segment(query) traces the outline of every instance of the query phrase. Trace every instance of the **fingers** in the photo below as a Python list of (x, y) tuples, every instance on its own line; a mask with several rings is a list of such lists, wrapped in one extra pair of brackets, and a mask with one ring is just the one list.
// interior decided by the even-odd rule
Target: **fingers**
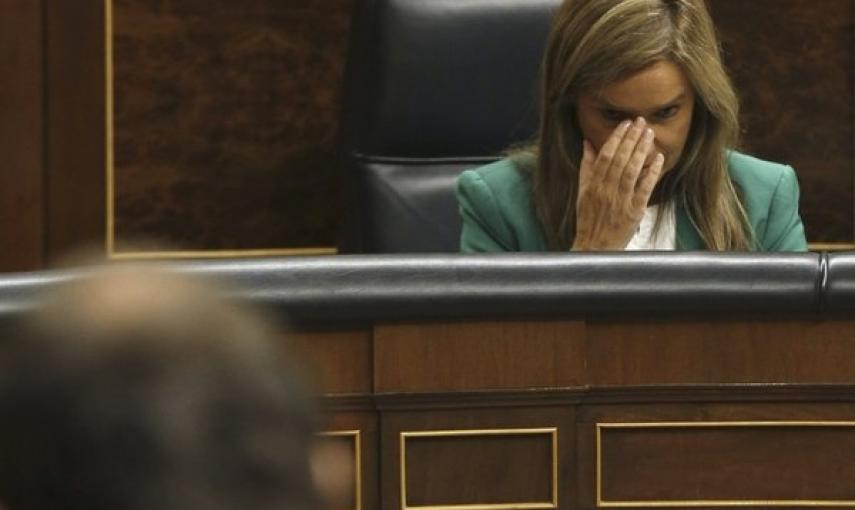
[(665, 159), (662, 153), (657, 154), (647, 171), (638, 179), (638, 183), (635, 189), (635, 193), (633, 197), (633, 204), (637, 207), (646, 207), (653, 191), (660, 178)]
[[(624, 172), (626, 171), (634, 153), (639, 149), (639, 144), (645, 132), (646, 124), (645, 120), (640, 116), (631, 125), (625, 133), (622, 140), (618, 145), (608, 167), (603, 180), (611, 183), (616, 186), (623, 177)], [(633, 186), (628, 189), (634, 188), (634, 181)], [(600, 156), (603, 156), (602, 150)], [(644, 157), (648, 155), (645, 152)]]
[(655, 133), (641, 117), (634, 122), (624, 121), (614, 130), (598, 152), (588, 140), (583, 140), (582, 157), (580, 168), (577, 202), (576, 235), (572, 249), (622, 249), (631, 237), (644, 213), (652, 193), (662, 174), (665, 159), (663, 154), (658, 153), (649, 166), (644, 167), (648, 158), (655, 149)]
[(592, 146), (588, 140), (583, 140), (583, 148), (582, 165), (592, 166), (595, 161), (595, 152)]
[(649, 154), (653, 147), (654, 134), (653, 130), (649, 128), (645, 128), (640, 140), (631, 155), (620, 177), (619, 186), (620, 192), (625, 196), (630, 196), (637, 187), (637, 183), (645, 162)]
[(595, 175), (601, 179), (605, 179), (616, 153), (632, 123), (633, 122), (627, 120), (622, 122), (612, 133), (604, 145), (603, 144), (596, 158), (595, 167)]
[(586, 185), (593, 175), (594, 169), (594, 164), (596, 160), (596, 153), (592, 145), (587, 140), (583, 140), (583, 152), (579, 176), (580, 186)]

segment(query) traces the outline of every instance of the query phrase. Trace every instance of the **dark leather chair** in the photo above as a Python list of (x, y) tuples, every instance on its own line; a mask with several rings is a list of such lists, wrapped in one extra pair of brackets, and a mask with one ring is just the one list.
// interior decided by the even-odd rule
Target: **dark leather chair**
[(460, 172), (496, 160), (510, 144), (532, 138), (536, 128), (536, 97), (539, 65), (552, 14), (561, 0), (367, 0), (357, 3), (345, 83), (342, 117), (341, 148), (351, 202), (341, 246), (343, 252), (376, 253), (411, 252), (456, 252), (459, 246), (460, 220), (454, 192), (455, 181)]

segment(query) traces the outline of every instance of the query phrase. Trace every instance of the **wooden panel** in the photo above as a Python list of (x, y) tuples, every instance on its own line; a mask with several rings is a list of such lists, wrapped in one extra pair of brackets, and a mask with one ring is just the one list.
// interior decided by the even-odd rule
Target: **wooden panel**
[[(348, 459), (343, 461), (347, 465), (334, 468), (344, 470), (355, 468), (353, 472), (353, 483), (345, 487), (337, 487), (333, 489), (328, 507), (334, 510), (350, 509), (357, 510), (368, 510), (378, 508), (379, 470), (379, 450), (378, 419), (375, 412), (334, 412), (328, 416), (328, 420), (324, 428), (328, 433), (337, 434), (343, 434), (343, 438), (352, 438), (351, 432), (358, 432), (358, 447), (359, 457), (351, 464)], [(337, 475), (342, 475), (346, 478), (352, 473), (338, 471)], [(354, 445), (353, 441), (349, 441), (351, 449)]]
[(406, 488), (405, 507), (442, 505), (536, 503), (555, 506), (554, 479), (557, 475), (557, 461), (554, 450), (558, 448), (555, 429), (495, 429), (478, 431), (449, 430), (403, 434), (403, 483)]
[(685, 318), (663, 317), (654, 319), (595, 319), (586, 323), (569, 321), (424, 324), (420, 325), (379, 325), (375, 327), (375, 388), (377, 392), (488, 389), (531, 387), (569, 387), (587, 384), (608, 385), (725, 383), (755, 382), (832, 383), (855, 382), (849, 359), (855, 328), (852, 320), (822, 321), (812, 318), (782, 320), (773, 318)]
[[(851, 461), (855, 452), (855, 421), (832, 426), (817, 422), (769, 422), (762, 424), (755, 422), (725, 423), (697, 426), (702, 423), (647, 426), (626, 424), (624, 428), (600, 427), (602, 502), (698, 501), (713, 500), (721, 502), (770, 501), (848, 501), (855, 507), (855, 490), (851, 483), (855, 476), (855, 465)], [(824, 476), (816, 477), (817, 470), (823, 470)]]
[(371, 330), (338, 331), (325, 331), (321, 330), (293, 332), (288, 334), (289, 339), (294, 342), (296, 350), (307, 359), (312, 373), (316, 376), (319, 388), (326, 394), (366, 394), (372, 391), (372, 359)]
[[(855, 422), (855, 405), (850, 401), (832, 403), (812, 402), (764, 402), (763, 387), (756, 387), (750, 402), (711, 403), (703, 404), (691, 403), (693, 390), (683, 389), (682, 403), (663, 403), (652, 400), (647, 404), (594, 405), (580, 407), (578, 415), (578, 446), (579, 502), (582, 507), (595, 507), (597, 499), (596, 475), (598, 468), (596, 442), (596, 423), (654, 422), (776, 422), (822, 421)], [(768, 465), (763, 462), (772, 462), (772, 455), (785, 456), (788, 452), (774, 452), (773, 438), (758, 439), (757, 449), (751, 444), (746, 445), (747, 452), (720, 453), (721, 458), (710, 458), (715, 453), (711, 446), (697, 446), (696, 436), (690, 436), (690, 440), (662, 449), (655, 459), (624, 460), (627, 464), (622, 467), (611, 462), (616, 474), (621, 476), (623, 490), (635, 490), (626, 479), (631, 476), (642, 478), (649, 476), (645, 469), (653, 463), (668, 462), (662, 455), (674, 455), (673, 462), (662, 475), (669, 477), (669, 481), (657, 489), (649, 488), (643, 489), (666, 491), (671, 495), (679, 494), (689, 484), (697, 484), (702, 494), (709, 494), (708, 490), (722, 488), (714, 483), (723, 483), (727, 476), (744, 469), (751, 470), (744, 464), (733, 466), (730, 459), (737, 460), (754, 452), (750, 462), (757, 461), (756, 471), (746, 474), (748, 480), (762, 479), (756, 489), (771, 491), (782, 487), (774, 485), (779, 474), (789, 476), (799, 463), (785, 465), (785, 460), (780, 457), (781, 465)], [(795, 488), (814, 495), (824, 488), (829, 472), (821, 461), (811, 472), (804, 471)], [(705, 451), (710, 453), (702, 472), (685, 470), (681, 472), (669, 471), (680, 462), (694, 462), (693, 457), (702, 460)], [(822, 445), (823, 430), (802, 428), (799, 432), (807, 446), (813, 442)], [(719, 387), (718, 391), (723, 401), (728, 400), (730, 392), (727, 387)], [(845, 444), (853, 444), (854, 429), (847, 428)], [(716, 441), (728, 441), (731, 436), (724, 434), (717, 436)], [(605, 499), (628, 496), (613, 493), (609, 496), (604, 490)], [(643, 394), (647, 390), (637, 387), (633, 393)], [(734, 488), (752, 489), (736, 482)], [(651, 437), (652, 444), (662, 445), (656, 439)], [(799, 452), (803, 446), (795, 445), (793, 450)], [(660, 507), (643, 503), (640, 507)], [(628, 473), (635, 467), (639, 469), (637, 473)], [(810, 399), (810, 393), (800, 397)], [(698, 481), (705, 476), (707, 481)]]
[(809, 319), (691, 319), (662, 318), (647, 320), (616, 319), (588, 322), (589, 369), (592, 384), (603, 385), (775, 382), (806, 383), (832, 383), (855, 382), (855, 372), (850, 361), (855, 331), (855, 322), (843, 320), (831, 322)]
[(3, 0), (0, 4), (0, 74), (3, 78), (0, 88), (0, 152), (3, 156), (3, 168), (0, 172), (0, 247), (0, 271), (18, 271), (39, 269), (43, 263), (44, 248), (43, 235), (43, 112), (43, 6), (41, 0)]
[(154, 240), (181, 250), (290, 248), (334, 245), (340, 195), (334, 151), (339, 99), (353, 0), (255, 0), (243, 2), (186, 0), (165, 3), (157, 0), (114, 0), (116, 250), (125, 252), (138, 239)]
[(377, 392), (451, 390), (530, 387), (559, 387), (576, 385), (585, 378), (584, 352), (585, 326), (580, 320), (542, 323), (511, 322), (404, 324), (385, 324), (375, 326), (375, 388)]
[(102, 253), (105, 234), (105, 132), (105, 33), (104, 2), (100, 0), (86, 0), (77, 2), (46, 2), (47, 135), (47, 249), (49, 262), (69, 251), (88, 244)]
[[(382, 508), (401, 508), (401, 476), (407, 477), (407, 502), (410, 507), (431, 503), (449, 505), (462, 503), (485, 504), (509, 499), (517, 502), (536, 497), (543, 508), (552, 505), (545, 483), (552, 478), (546, 442), (531, 443), (510, 435), (496, 440), (477, 437), (436, 439), (411, 437), (406, 440), (410, 452), (407, 456), (408, 470), (401, 471), (401, 434), (407, 432), (432, 431), (473, 431), (519, 429), (556, 429), (557, 447), (556, 467), (558, 508), (574, 508), (575, 492), (573, 464), (575, 457), (575, 414), (571, 407), (544, 407), (531, 406), (487, 409), (446, 410), (424, 409), (417, 411), (385, 410), (381, 418)], [(526, 454), (523, 444), (531, 447)], [(520, 469), (523, 463), (529, 469)]]
[(713, 0), (709, 3), (723, 42), (725, 57), (742, 100), (745, 149), (760, 157), (793, 165), (797, 172), (802, 190), (802, 212), (809, 242), (853, 242), (853, 174), (855, 170), (855, 104), (852, 85), (855, 71), (853, 12), (855, 4), (852, 0), (824, 0), (820, 3), (804, 0)]

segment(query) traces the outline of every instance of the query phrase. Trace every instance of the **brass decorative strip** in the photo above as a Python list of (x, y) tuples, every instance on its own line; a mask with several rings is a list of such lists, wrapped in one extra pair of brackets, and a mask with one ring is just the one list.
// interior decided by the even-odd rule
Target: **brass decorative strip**
[(627, 502), (608, 502), (602, 505), (598, 504), (599, 507), (640, 508), (657, 508), (714, 507), (850, 507), (855, 506), (855, 502), (849, 501), (815, 500), (783, 500), (779, 501), (751, 500), (729, 501), (725, 500), (693, 501), (663, 501), (649, 500), (650, 501)]
[(822, 251), (855, 251), (855, 244), (851, 243), (808, 243), (808, 250), (817, 252)]
[(107, 258), (111, 260), (187, 259), (194, 258), (240, 258), (274, 256), (325, 255), (333, 255), (338, 253), (337, 247), (277, 248), (229, 250), (173, 250), (151, 251), (129, 251), (117, 252), (115, 240), (115, 180), (114, 85), (113, 4), (113, 0), (104, 0), (105, 30), (105, 143), (106, 224), (105, 249)]
[(709, 422), (630, 422), (596, 423), (596, 496), (598, 508), (708, 507), (814, 507), (818, 506), (833, 507), (855, 507), (855, 500), (692, 500), (647, 500), (605, 501), (602, 495), (602, 429), (644, 429), (667, 428), (700, 428), (745, 427), (749, 428), (772, 427), (815, 427), (819, 428), (838, 427), (855, 427), (855, 421), (711, 421)]
[[(400, 432), (399, 438), (400, 460), (400, 502), (401, 510), (547, 510), (554, 510), (558, 508), (558, 444), (557, 427), (540, 428), (496, 429), (464, 429), (413, 431)], [(551, 439), (552, 468), (551, 493), (551, 501), (545, 502), (452, 504), (448, 505), (411, 505), (407, 504), (406, 485), (407, 481), (406, 466), (406, 439), (411, 438), (441, 437), (492, 436), (503, 436), (519, 435), (549, 435)]]
[(334, 255), (338, 252), (336, 248), (320, 247), (301, 248), (230, 250), (204, 250), (170, 251), (114, 252), (109, 253), (108, 257), (112, 260), (148, 260), (171, 259), (216, 258), (241, 258), (287, 256), (310, 255)]
[(420, 510), (540, 510), (555, 509), (557, 507), (549, 503), (514, 503), (510, 504), (470, 504), (440, 505), (432, 506), (428, 505), (422, 506), (410, 506), (411, 509), (416, 508)]
[(114, 184), (114, 129), (113, 122), (114, 116), (113, 41), (113, 25), (112, 0), (105, 0), (104, 4), (105, 24), (105, 129), (105, 152), (106, 216), (106, 226), (105, 247), (108, 258), (114, 253)]
[(354, 482), (355, 486), (354, 490), (355, 510), (362, 510), (362, 465), (361, 430), (342, 430), (340, 431), (327, 431), (317, 434), (322, 437), (351, 437), (354, 442)]

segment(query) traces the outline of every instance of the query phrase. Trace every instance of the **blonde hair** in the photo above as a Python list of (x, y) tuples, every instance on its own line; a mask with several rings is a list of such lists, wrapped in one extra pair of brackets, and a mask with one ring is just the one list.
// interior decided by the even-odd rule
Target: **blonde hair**
[[(745, 212), (727, 170), (727, 151), (737, 145), (739, 131), (738, 99), (723, 65), (714, 26), (703, 0), (565, 0), (555, 16), (543, 60), (539, 134), (533, 146), (517, 152), (515, 159), (532, 172), (535, 210), (551, 250), (569, 250), (575, 235), (578, 174), (582, 151), (582, 135), (578, 122), (576, 100), (581, 93), (598, 90), (661, 60), (671, 61), (681, 68), (694, 88), (696, 105), (686, 145), (676, 166), (664, 175), (654, 192), (654, 199), (670, 207), (683, 206), (706, 247), (713, 250), (746, 250), (754, 247), (753, 234)], [(518, 157), (524, 154), (535, 154), (536, 160)]]

